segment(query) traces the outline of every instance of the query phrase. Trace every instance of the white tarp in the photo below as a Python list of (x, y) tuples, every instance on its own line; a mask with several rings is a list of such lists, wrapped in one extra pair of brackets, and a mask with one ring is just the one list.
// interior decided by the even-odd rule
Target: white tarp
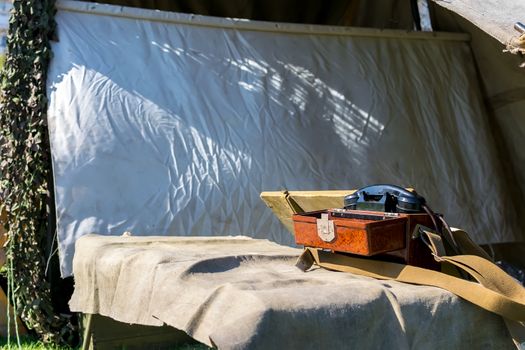
[(514, 217), (504, 209), (509, 194), (502, 190), (500, 169), (472, 66), (470, 50), (463, 36), (279, 24), (213, 18), (77, 2), (60, 1), (56, 18), (59, 41), (53, 44), (54, 57), (49, 72), (49, 125), (55, 180), (59, 246), (63, 277), (70, 275), (75, 239), (90, 232), (117, 235), (129, 229), (136, 235), (249, 235), (291, 245), (294, 240), (259, 198), (259, 191), (280, 189), (301, 190), (352, 188), (379, 182), (411, 186), (423, 194), (434, 209), (444, 213), (452, 225), (467, 229), (478, 242), (509, 241), (521, 238)]

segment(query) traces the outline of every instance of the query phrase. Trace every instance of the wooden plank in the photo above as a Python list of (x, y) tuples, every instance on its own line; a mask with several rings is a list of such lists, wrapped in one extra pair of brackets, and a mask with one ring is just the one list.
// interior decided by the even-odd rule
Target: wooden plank
[(6, 261), (6, 256), (4, 246), (6, 242), (7, 238), (6, 232), (4, 226), (6, 222), (7, 216), (5, 211), (0, 208), (1, 212), (0, 213), (0, 261), (0, 267), (4, 266), (4, 265)]
[[(91, 317), (91, 326), (87, 341), (83, 348), (88, 349), (97, 349), (101, 350), (110, 349), (173, 349), (175, 345), (190, 344), (196, 345), (196, 348), (202, 349), (207, 348), (204, 344), (199, 343), (182, 331), (172, 327), (166, 326), (159, 327), (134, 324), (126, 324), (101, 315), (93, 314)], [(84, 315), (83, 321), (86, 321), (88, 315)]]
[(292, 219), (292, 215), (296, 213), (290, 204), (290, 202), (294, 203), (305, 212), (327, 209), (328, 208), (343, 208), (343, 200), (346, 195), (351, 194), (356, 190), (329, 190), (327, 191), (279, 191), (261, 192), (260, 197), (289, 231), (294, 235), (294, 227)]

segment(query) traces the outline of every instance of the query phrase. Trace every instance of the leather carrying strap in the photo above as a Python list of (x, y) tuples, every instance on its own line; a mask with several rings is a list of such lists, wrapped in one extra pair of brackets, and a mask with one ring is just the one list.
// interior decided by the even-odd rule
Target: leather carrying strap
[(525, 288), (493, 263), (488, 255), (467, 236), (466, 232), (456, 229), (452, 230), (454, 238), (460, 247), (462, 255), (447, 256), (440, 236), (429, 229), (419, 226), (415, 228), (423, 235), (423, 239), (431, 250), (437, 261), (452, 265), (465, 272), (477, 282), (466, 280), (440, 272), (413, 266), (368, 259), (328, 252), (313, 248), (306, 248), (302, 255), (298, 258), (297, 266), (305, 271), (314, 264), (330, 270), (352, 273), (379, 279), (394, 280), (414, 284), (434, 286), (447, 290), (472, 303), (503, 317), (517, 347), (525, 350)]

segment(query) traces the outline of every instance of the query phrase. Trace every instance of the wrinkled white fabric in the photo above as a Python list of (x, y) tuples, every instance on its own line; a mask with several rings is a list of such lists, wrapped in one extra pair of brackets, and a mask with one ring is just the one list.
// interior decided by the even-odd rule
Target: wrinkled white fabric
[(268, 23), (214, 18), (59, 0), (56, 18), (58, 41), (52, 44), (54, 55), (49, 71), (48, 94), (50, 99), (48, 115), (56, 197), (58, 235), (62, 275), (69, 277), (76, 239), (90, 232), (113, 235), (128, 231), (145, 235), (247, 235), (292, 245), (294, 240), (259, 198), (261, 190), (305, 190), (355, 188), (375, 183), (391, 183), (417, 189), (435, 211), (444, 213), (451, 225), (463, 227), (480, 243), (515, 240), (522, 237), (511, 211), (504, 210), (509, 194), (503, 190), (501, 171), (471, 61), (471, 53), (462, 36)]
[(74, 259), (75, 291), (70, 303), (71, 311), (101, 314), (122, 322), (155, 325), (167, 324), (184, 331), (198, 341), (224, 349), (513, 349), (514, 346), (500, 317), (462, 300), (449, 292), (435, 287), (411, 285), (393, 281), (381, 281), (351, 274), (318, 269), (304, 273), (293, 265), (301, 250), (277, 245), (266, 240), (256, 240), (244, 237), (109, 237), (88, 234), (77, 241), (77, 252)]

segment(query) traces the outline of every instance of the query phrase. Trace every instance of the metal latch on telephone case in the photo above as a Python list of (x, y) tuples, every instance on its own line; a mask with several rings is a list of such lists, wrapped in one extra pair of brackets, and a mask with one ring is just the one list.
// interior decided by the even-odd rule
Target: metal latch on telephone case
[(334, 222), (328, 219), (328, 214), (326, 213), (322, 213), (320, 219), (317, 219), (317, 233), (320, 238), (325, 242), (332, 242), (335, 238), (335, 229)]

